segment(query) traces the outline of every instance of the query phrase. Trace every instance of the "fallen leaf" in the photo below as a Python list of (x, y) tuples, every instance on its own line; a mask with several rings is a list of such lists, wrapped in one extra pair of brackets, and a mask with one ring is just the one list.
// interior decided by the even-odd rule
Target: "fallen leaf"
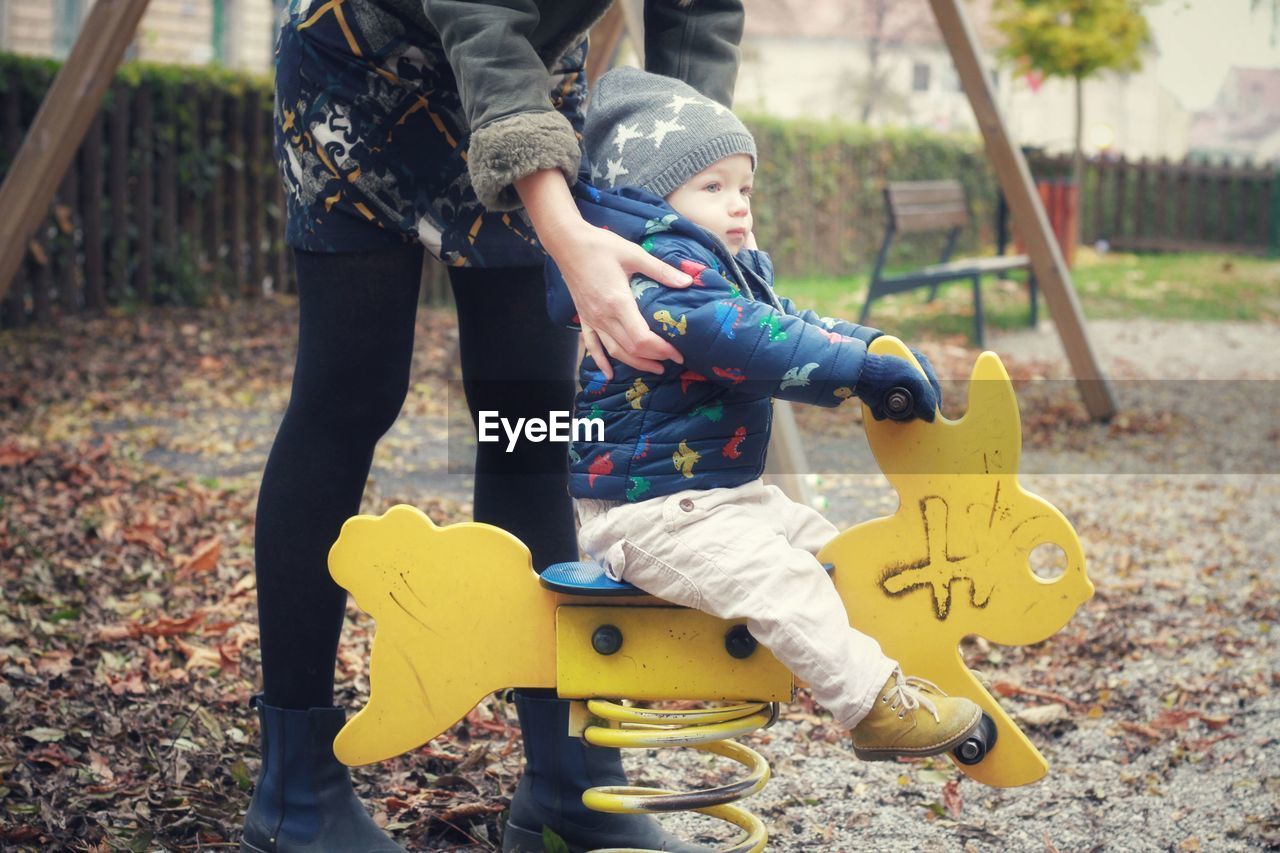
[(217, 537), (213, 537), (199, 544), (193, 554), (187, 558), (179, 570), (185, 573), (198, 573), (210, 571), (216, 567), (221, 549), (221, 540)]
[(1066, 707), (1059, 703), (1027, 708), (1015, 714), (1013, 719), (1022, 724), (1028, 726), (1043, 726), (1053, 724), (1069, 717), (1069, 713)]
[(19, 467), (26, 464), (36, 457), (38, 451), (32, 450), (23, 450), (17, 447), (16, 442), (8, 441), (0, 445), (0, 467)]
[(52, 678), (64, 675), (72, 669), (72, 651), (60, 650), (47, 653), (39, 658), (36, 663), (37, 671)]
[(124, 530), (121, 535), (124, 541), (145, 546), (158, 556), (164, 557), (166, 553), (166, 545), (158, 538), (154, 527), (145, 524), (132, 526)]
[(187, 656), (187, 661), (184, 667), (188, 671), (194, 668), (204, 666), (223, 669), (223, 656), (217, 649), (185, 641), (179, 637), (175, 637), (173, 642), (178, 649)]
[(963, 806), (963, 800), (959, 788), (959, 781), (953, 778), (944, 784), (943, 789), (943, 803), (951, 817), (957, 820), (961, 817), (961, 813)]
[(119, 696), (127, 693), (131, 695), (141, 695), (146, 693), (147, 689), (142, 680), (142, 672), (134, 671), (120, 678), (116, 678), (108, 675), (108, 686), (113, 695)]
[(439, 815), (439, 819), (446, 822), (451, 822), (459, 819), (497, 813), (503, 811), (507, 806), (496, 803), (467, 803), (447, 810)]
[(22, 734), (27, 737), (42, 743), (48, 743), (60, 741), (66, 736), (66, 732), (60, 729), (44, 727), (37, 727), (26, 730)]
[(115, 775), (104, 756), (93, 750), (89, 750), (87, 754), (89, 759), (90, 770), (96, 774), (101, 779), (106, 782), (114, 781)]
[(1118, 724), (1122, 729), (1143, 735), (1154, 740), (1161, 740), (1165, 739), (1165, 735), (1159, 731), (1149, 726), (1141, 724), (1122, 721)]

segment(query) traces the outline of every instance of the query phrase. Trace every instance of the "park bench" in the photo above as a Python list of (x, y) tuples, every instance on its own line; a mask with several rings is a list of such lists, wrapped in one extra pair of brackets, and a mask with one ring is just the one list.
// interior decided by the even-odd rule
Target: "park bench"
[[(1030, 325), (1035, 326), (1037, 319), (1037, 288), (1027, 255), (1008, 255), (955, 259), (950, 258), (961, 230), (969, 225), (971, 218), (963, 187), (957, 180), (890, 183), (884, 190), (887, 218), (886, 231), (880, 247), (859, 321), (865, 325), (873, 299), (926, 286), (930, 288), (928, 302), (934, 301), (940, 284), (960, 280), (971, 280), (974, 305), (974, 341), (980, 347), (984, 345), (982, 301), (980, 283), (982, 276), (1026, 269), (1030, 300)], [(945, 244), (938, 263), (911, 272), (885, 275), (885, 267), (891, 245), (898, 234), (933, 233), (947, 231)]]

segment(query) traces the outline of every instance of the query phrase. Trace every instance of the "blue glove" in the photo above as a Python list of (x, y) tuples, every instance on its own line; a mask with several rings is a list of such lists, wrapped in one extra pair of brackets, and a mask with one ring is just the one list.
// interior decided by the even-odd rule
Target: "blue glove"
[(885, 398), (893, 388), (903, 388), (910, 392), (913, 404), (910, 414), (903, 419), (917, 417), (929, 422), (934, 420), (938, 396), (929, 380), (911, 363), (895, 356), (885, 356), (868, 353), (865, 357), (860, 377), (854, 389), (855, 394), (868, 406), (876, 420), (882, 420), (889, 416)]
[(930, 384), (933, 388), (937, 396), (937, 404), (939, 408), (942, 406), (942, 394), (939, 381), (932, 365), (923, 353), (914, 349), (910, 349), (910, 351), (920, 364), (921, 368), (923, 369)]

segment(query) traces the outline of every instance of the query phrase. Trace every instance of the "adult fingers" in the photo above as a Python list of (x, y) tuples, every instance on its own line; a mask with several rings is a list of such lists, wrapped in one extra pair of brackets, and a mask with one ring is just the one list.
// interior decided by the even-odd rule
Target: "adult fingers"
[(636, 251), (628, 259), (628, 266), (633, 273), (639, 273), (660, 283), (676, 288), (686, 288), (693, 283), (692, 277), (685, 273), (636, 247)]
[(608, 335), (605, 345), (611, 355), (635, 368), (661, 374), (663, 369), (660, 361), (672, 360), (683, 364), (683, 356), (673, 345), (652, 331), (645, 321), (634, 301), (628, 300), (617, 305), (614, 314), (595, 318), (592, 325), (597, 332)]
[(637, 370), (660, 374), (664, 369), (660, 361), (637, 355), (634, 349), (629, 349), (603, 331), (599, 332), (603, 344), (611, 357)]
[(599, 334), (586, 323), (581, 323), (582, 339), (586, 350), (607, 380), (613, 380), (614, 372), (605, 348), (602, 343)]

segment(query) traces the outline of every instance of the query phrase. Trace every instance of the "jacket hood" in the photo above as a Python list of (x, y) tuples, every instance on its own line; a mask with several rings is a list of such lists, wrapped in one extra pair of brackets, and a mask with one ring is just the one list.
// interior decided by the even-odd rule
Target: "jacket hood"
[[(680, 236), (697, 242), (721, 261), (725, 269), (749, 298), (764, 300), (777, 306), (777, 300), (765, 279), (749, 267), (738, 262), (717, 238), (705, 229), (678, 214), (666, 200), (644, 189), (630, 186), (601, 190), (580, 179), (572, 188), (572, 193), (583, 219), (594, 226), (605, 228), (647, 249), (653, 244), (646, 242), (658, 234)], [(548, 315), (555, 324), (578, 328), (577, 312), (561, 272), (549, 255), (545, 264)]]

